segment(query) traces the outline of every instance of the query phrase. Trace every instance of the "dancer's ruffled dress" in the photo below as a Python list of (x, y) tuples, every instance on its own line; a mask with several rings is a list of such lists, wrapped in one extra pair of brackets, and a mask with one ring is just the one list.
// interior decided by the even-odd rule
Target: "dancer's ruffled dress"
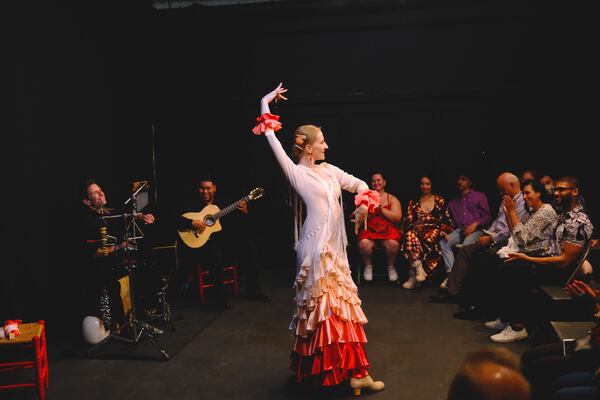
[(307, 214), (296, 246), (297, 262), (295, 309), (291, 327), (296, 335), (292, 353), (292, 368), (296, 373), (298, 381), (308, 380), (319, 385), (335, 385), (346, 379), (365, 377), (369, 365), (364, 346), (367, 341), (363, 326), (367, 321), (357, 294), (357, 288), (352, 279), (346, 252), (347, 241), (341, 199), (341, 189), (356, 193), (368, 190), (366, 183), (332, 165), (323, 163), (313, 168), (295, 164), (287, 155), (273, 131), (268, 131), (265, 135), (285, 175), (306, 206)]

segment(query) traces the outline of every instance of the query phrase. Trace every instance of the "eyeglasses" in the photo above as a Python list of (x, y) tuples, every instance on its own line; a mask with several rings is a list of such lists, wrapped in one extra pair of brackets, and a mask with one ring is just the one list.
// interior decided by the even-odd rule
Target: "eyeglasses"
[(572, 190), (576, 188), (572, 187), (556, 187), (551, 189), (551, 192), (554, 193), (558, 192), (561, 193), (567, 190)]

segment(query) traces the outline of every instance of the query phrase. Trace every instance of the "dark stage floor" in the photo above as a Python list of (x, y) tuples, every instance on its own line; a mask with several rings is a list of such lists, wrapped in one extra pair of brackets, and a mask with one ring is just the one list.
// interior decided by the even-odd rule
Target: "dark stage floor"
[[(292, 337), (288, 329), (292, 307), (291, 270), (263, 270), (263, 287), (274, 299), (269, 305), (235, 298), (231, 311), (224, 311), (205, 306), (178, 307), (173, 312), (184, 319), (175, 322), (177, 341), (169, 340), (170, 350), (175, 353), (169, 361), (152, 361), (160, 356), (147, 342), (140, 345), (142, 349), (132, 349), (132, 358), (120, 353), (106, 359), (79, 358), (71, 349), (52, 347), (52, 332), (49, 332), (50, 348), (50, 385), (47, 399), (144, 399), (280, 399), (353, 398), (348, 386), (327, 390), (316, 390), (295, 384), (288, 366)], [(491, 344), (487, 337), (492, 333), (479, 322), (453, 319), (454, 305), (428, 303), (426, 298), (436, 290), (430, 286), (418, 292), (410, 292), (388, 284), (384, 278), (376, 278), (376, 282), (359, 288), (369, 323), (366, 327), (369, 342), (367, 349), (372, 365), (371, 372), (374, 377), (386, 382), (386, 390), (372, 398), (383, 399), (444, 399), (448, 384), (466, 353)], [(23, 389), (18, 391), (0, 393), (0, 398), (17, 399), (35, 399), (33, 390)], [(520, 354), (532, 345), (527, 341), (504, 346)]]

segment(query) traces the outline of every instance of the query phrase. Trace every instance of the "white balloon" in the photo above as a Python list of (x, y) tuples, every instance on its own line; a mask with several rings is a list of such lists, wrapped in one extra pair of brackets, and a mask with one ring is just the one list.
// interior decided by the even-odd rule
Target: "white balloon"
[(83, 320), (82, 327), (83, 331), (83, 335), (87, 343), (94, 345), (100, 342), (110, 335), (110, 330), (106, 330), (102, 321), (98, 318), (94, 316), (86, 316)]

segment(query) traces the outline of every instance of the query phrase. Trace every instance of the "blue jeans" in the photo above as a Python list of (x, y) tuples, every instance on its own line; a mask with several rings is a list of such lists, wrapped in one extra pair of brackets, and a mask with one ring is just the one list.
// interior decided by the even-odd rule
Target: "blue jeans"
[[(447, 238), (442, 238), (439, 242), (441, 254), (444, 262), (447, 273), (451, 273), (450, 272), (454, 263), (454, 254), (452, 250), (452, 247), (459, 243), (461, 238), (461, 229), (456, 229), (448, 234)], [(472, 244), (476, 242), (478, 238), (484, 234), (484, 232), (480, 230), (477, 230), (465, 238), (462, 243), (464, 246)]]
[(579, 372), (575, 373), (565, 374), (558, 378), (554, 385), (555, 389), (552, 400), (592, 400), (600, 398), (600, 390), (599, 381), (593, 378), (592, 374), (588, 372)]

